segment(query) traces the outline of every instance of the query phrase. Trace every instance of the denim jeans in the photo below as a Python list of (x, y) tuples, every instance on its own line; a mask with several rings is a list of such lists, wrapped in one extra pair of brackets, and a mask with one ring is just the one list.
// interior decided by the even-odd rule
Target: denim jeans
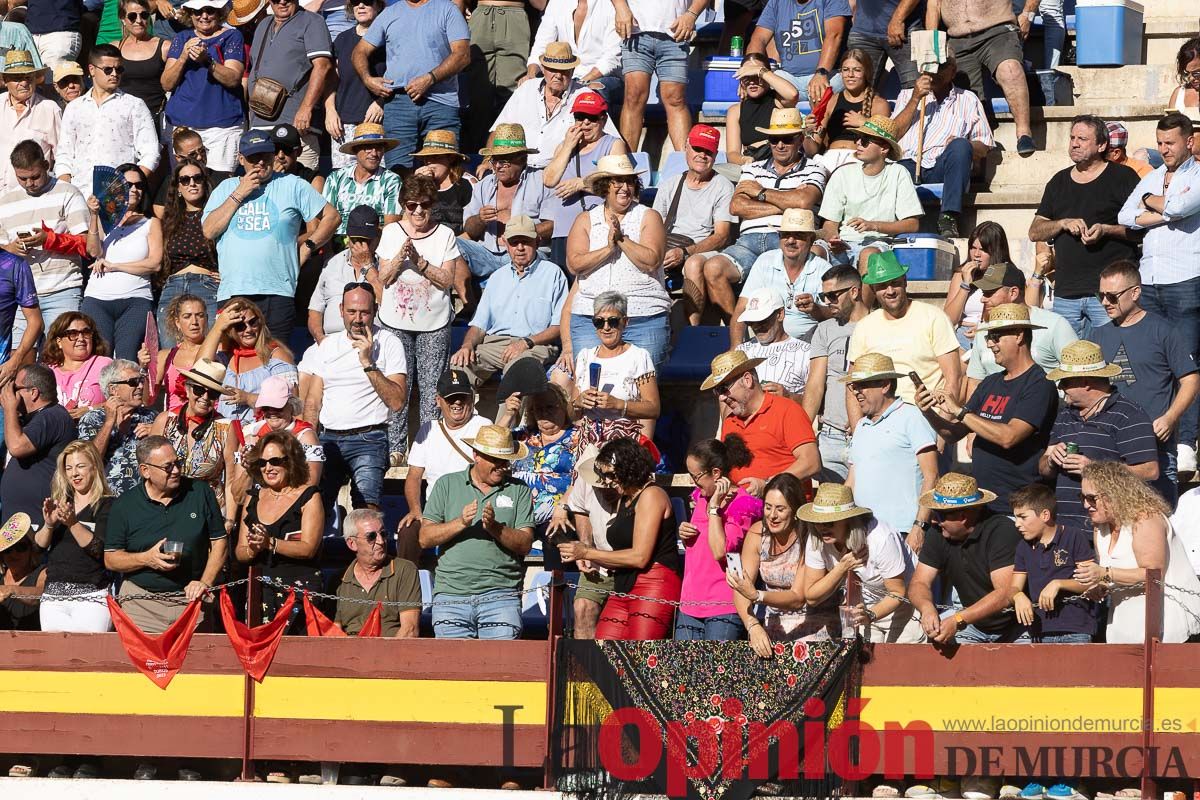
[[(923, 168), (921, 174), (921, 183), (930, 184), (941, 183), (943, 187), (941, 206), (942, 212), (957, 214), (962, 212), (965, 195), (969, 189), (973, 160), (973, 153), (970, 141), (964, 138), (952, 139), (938, 156), (932, 168)], [(906, 158), (899, 162), (907, 168), (916, 181), (916, 165), (914, 160)]]
[(674, 640), (731, 641), (738, 641), (742, 639), (746, 631), (741, 619), (736, 613), (719, 615), (703, 618), (695, 618), (680, 611), (676, 613)]
[(986, 633), (970, 623), (956, 633), (956, 641), (960, 644), (1001, 643), (1031, 643), (1031, 636), (1028, 629), (1018, 624), (1014, 621), (1000, 633)]
[[(1169, 320), (1194, 358), (1200, 358), (1200, 276), (1182, 282), (1170, 284), (1143, 284), (1140, 304), (1144, 309)], [(1195, 447), (1197, 439), (1197, 426), (1200, 403), (1194, 401), (1181, 416), (1178, 428), (1179, 442)]]
[(436, 638), (457, 639), (505, 640), (519, 639), (523, 629), (521, 613), (521, 599), (514, 589), (499, 589), (468, 597), (437, 594), (433, 597), (432, 622)]
[(677, 42), (669, 35), (656, 32), (640, 32), (621, 42), (622, 73), (626, 75), (638, 72), (657, 75), (660, 82), (687, 83), (688, 74), (687, 67), (689, 48), (687, 43)]
[[(808, 85), (816, 73), (797, 76), (790, 73), (784, 70), (778, 70), (776, 74), (792, 83), (796, 87), (800, 94), (800, 99), (803, 101), (808, 99)], [(834, 93), (841, 92), (844, 88), (844, 84), (839, 70), (829, 74), (828, 78), (830, 87)]]
[(1091, 643), (1093, 640), (1093, 635), (1084, 633), (1070, 633), (1066, 634), (1056, 634), (1039, 636), (1033, 637), (1033, 642), (1041, 644), (1046, 643), (1078, 644)]
[(1070, 324), (1080, 339), (1086, 339), (1093, 328), (1097, 328), (1110, 323), (1110, 319), (1098, 299), (1094, 296), (1087, 296), (1079, 298), (1066, 298), (1056, 294), (1053, 301), (1053, 311), (1066, 319)]
[(144, 340), (146, 329), (146, 315), (154, 310), (152, 301), (145, 298), (128, 298), (120, 300), (102, 300), (86, 297), (81, 302), (81, 311), (91, 317), (96, 325), (96, 333), (110, 344), (113, 359), (128, 359), (136, 362), (138, 352)]
[(494, 253), (481, 243), (470, 239), (460, 238), (454, 240), (464, 258), (472, 275), (481, 278), (486, 278), (506, 264), (510, 262), (509, 256), (505, 253), (499, 254)]
[(385, 165), (389, 168), (398, 167), (411, 168), (414, 163), (412, 153), (418, 150), (425, 134), (433, 130), (451, 130), (457, 137), (460, 131), (459, 109), (429, 99), (415, 104), (410, 97), (401, 90), (396, 92), (383, 106), (384, 114), (383, 122), (386, 136), (398, 140), (398, 146), (385, 154)]
[[(43, 320), (43, 331), (39, 344), (44, 343), (46, 333), (58, 316), (69, 311), (78, 311), (81, 305), (82, 287), (76, 287), (38, 296), (38, 304)], [(26, 329), (26, 318), (19, 307), (14, 318), (11, 340), (13, 350), (20, 346), (21, 339)]]
[(167, 334), (166, 315), (170, 302), (179, 296), (186, 294), (194, 295), (204, 301), (210, 328), (216, 317), (218, 306), (216, 297), (219, 281), (213, 277), (197, 273), (184, 273), (174, 275), (166, 281), (160, 296), (157, 317), (160, 347), (169, 348), (177, 343)]
[[(661, 367), (667, 359), (670, 335), (668, 314), (663, 313), (647, 317), (629, 317), (623, 339), (648, 351), (656, 367)], [(586, 348), (596, 347), (601, 343), (589, 316), (571, 314), (571, 348), (576, 355)]]
[(340, 488), (349, 476), (351, 480), (351, 503), (356, 509), (365, 505), (380, 506), (382, 497), (383, 481), (388, 464), (388, 444), (385, 424), (370, 430), (343, 435), (324, 430), (320, 436), (326, 459), (321, 478), (321, 492), (326, 509), (334, 508)]
[[(848, 476), (849, 466), (849, 438), (847, 433), (832, 428), (826, 425), (821, 428), (818, 438), (818, 443), (822, 469), (818, 477), (820, 481), (844, 482)], [(840, 384), (835, 390), (841, 390)]]
[(1060, 64), (1062, 52), (1066, 41), (1066, 32), (1063, 0), (1040, 0), (1038, 9), (1043, 21), (1044, 53), (1044, 69), (1050, 69), (1057, 68)]

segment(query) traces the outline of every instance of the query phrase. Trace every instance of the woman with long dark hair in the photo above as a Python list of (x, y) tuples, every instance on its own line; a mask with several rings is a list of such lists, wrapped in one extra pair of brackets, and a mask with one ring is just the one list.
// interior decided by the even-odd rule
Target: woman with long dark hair
[(975, 330), (981, 319), (983, 311), (982, 292), (972, 287), (992, 263), (1012, 263), (1006, 233), (997, 222), (985, 221), (976, 226), (968, 238), (968, 259), (958, 269), (950, 285), (944, 307), (945, 312), (954, 326), (961, 346), (970, 352)]
[(169, 180), (162, 222), (163, 250), (163, 275), (166, 279), (160, 294), (158, 320), (160, 346), (168, 346), (166, 310), (174, 298), (183, 294), (193, 295), (203, 300), (209, 321), (215, 319), (217, 312), (217, 291), (220, 279), (215, 243), (204, 236), (201, 223), (202, 212), (209, 198), (210, 190), (206, 168), (195, 160), (181, 159), (174, 170)]

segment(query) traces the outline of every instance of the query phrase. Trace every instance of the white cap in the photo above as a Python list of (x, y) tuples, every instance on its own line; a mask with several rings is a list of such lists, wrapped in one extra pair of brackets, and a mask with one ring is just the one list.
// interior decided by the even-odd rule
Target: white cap
[(210, 7), (223, 8), (228, 4), (230, 0), (185, 0), (182, 7), (192, 10), (198, 10), (205, 7)]
[(738, 316), (738, 321), (748, 323), (762, 321), (783, 307), (783, 299), (776, 290), (768, 288), (762, 288), (753, 291), (745, 296), (747, 302), (744, 311)]

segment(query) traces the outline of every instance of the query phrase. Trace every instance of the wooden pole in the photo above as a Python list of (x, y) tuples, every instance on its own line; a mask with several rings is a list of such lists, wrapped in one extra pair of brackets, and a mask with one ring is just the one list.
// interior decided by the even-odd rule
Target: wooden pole
[(1142, 761), (1141, 787), (1142, 797), (1156, 797), (1158, 788), (1156, 777), (1151, 771), (1155, 711), (1154, 696), (1156, 679), (1154, 665), (1156, 650), (1162, 639), (1165, 587), (1159, 584), (1163, 578), (1163, 571), (1147, 568), (1144, 587), (1145, 607), (1143, 656)]
[(915, 169), (915, 183), (919, 185), (921, 182), (921, 177), (925, 132), (925, 120), (927, 95), (921, 98), (919, 108), (918, 148)]

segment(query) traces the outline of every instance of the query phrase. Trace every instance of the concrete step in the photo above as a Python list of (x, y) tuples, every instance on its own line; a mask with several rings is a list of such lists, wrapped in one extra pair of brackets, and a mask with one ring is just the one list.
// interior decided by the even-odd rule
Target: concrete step
[[(1036, 107), (1031, 110), (1031, 124), (1034, 138), (1040, 150), (1065, 154), (1068, 150), (1071, 121), (1075, 116), (1083, 114), (1095, 114), (1106, 120), (1122, 121), (1129, 130), (1131, 149), (1146, 146), (1153, 147), (1155, 140), (1154, 130), (1165, 106), (1165, 101), (1147, 102), (1139, 97), (1138, 102), (1113, 103), (1109, 102), (1091, 103), (1072, 106), (1054, 106)], [(994, 134), (997, 142), (1004, 150), (1016, 152), (1016, 133), (1011, 114), (997, 114), (998, 127)]]
[(1165, 17), (1182, 16), (1194, 16), (1196, 12), (1195, 0), (1144, 0), (1142, 4), (1144, 8), (1144, 18), (1148, 20)]
[(1200, 29), (1200, 16), (1197, 12), (1197, 6), (1193, 0), (1187, 9), (1182, 9), (1176, 15), (1147, 17), (1144, 22), (1145, 64), (1173, 64), (1180, 46), (1190, 38), (1195, 37)]
[(1119, 67), (1093, 67), (1059, 66), (1059, 70), (1071, 76), (1076, 103), (1084, 105), (1110, 104), (1114, 101), (1128, 103), (1131, 97), (1151, 101), (1161, 98), (1164, 106), (1169, 99), (1172, 90), (1178, 85), (1174, 65), (1157, 64), (1153, 65), (1131, 65)]
[(1021, 157), (1013, 151), (995, 150), (989, 155), (985, 169), (986, 183), (990, 191), (999, 192), (1031, 186), (1042, 187), (1054, 173), (1071, 164), (1065, 151), (1048, 151), (1038, 152), (1026, 157)]

